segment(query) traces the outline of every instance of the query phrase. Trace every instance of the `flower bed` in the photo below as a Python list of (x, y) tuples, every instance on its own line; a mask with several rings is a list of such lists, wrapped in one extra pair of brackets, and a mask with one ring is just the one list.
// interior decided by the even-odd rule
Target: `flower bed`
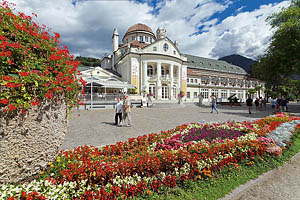
[(151, 134), (132, 138), (125, 142), (120, 142), (100, 148), (85, 146), (62, 152), (58, 155), (55, 163), (49, 163), (49, 169), (40, 175), (39, 180), (21, 185), (5, 185), (0, 188), (0, 192), (4, 199), (11, 197), (21, 198), (23, 192), (31, 193), (35, 192), (43, 198), (56, 199), (86, 199), (90, 198), (101, 199), (108, 199), (125, 198), (151, 195), (154, 192), (161, 192), (180, 185), (186, 181), (214, 178), (215, 174), (227, 166), (237, 166), (242, 162), (254, 163), (257, 158), (262, 159), (272, 153), (267, 149), (278, 144), (278, 142), (288, 144), (290, 140), (276, 140), (271, 137), (276, 134), (277, 127), (282, 128), (289, 132), (288, 136), (291, 137), (295, 129), (299, 129), (300, 118), (280, 114), (249, 122), (233, 122), (202, 124), (192, 123), (179, 126), (172, 130), (162, 132), (158, 134)]

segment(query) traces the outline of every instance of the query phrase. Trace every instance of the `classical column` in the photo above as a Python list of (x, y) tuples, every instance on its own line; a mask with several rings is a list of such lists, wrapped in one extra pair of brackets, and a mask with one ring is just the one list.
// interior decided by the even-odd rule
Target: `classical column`
[(148, 82), (147, 79), (148, 81), (147, 70), (147, 63), (148, 62), (144, 61), (143, 70), (143, 88), (147, 91)]
[(177, 84), (178, 82), (177, 86), (178, 84), (178, 91), (179, 89), (178, 93), (178, 95), (181, 88), (181, 81), (180, 70), (180, 66), (178, 66), (177, 69), (177, 75), (176, 73), (177, 79)]
[(156, 98), (158, 99), (162, 99), (162, 94), (161, 79), (161, 62), (157, 62), (157, 91)]
[(173, 90), (173, 67), (174, 67), (172, 63), (170, 66), (169, 74), (170, 72), (170, 98), (168, 99), (172, 99), (170, 100), (174, 99), (173, 95), (174, 97)]

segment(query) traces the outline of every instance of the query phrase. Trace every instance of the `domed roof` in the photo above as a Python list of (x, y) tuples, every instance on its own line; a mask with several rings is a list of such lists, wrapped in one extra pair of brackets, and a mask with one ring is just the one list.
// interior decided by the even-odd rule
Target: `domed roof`
[(124, 37), (130, 33), (132, 32), (139, 31), (144, 31), (148, 32), (154, 36), (155, 36), (155, 35), (150, 27), (144, 24), (140, 23), (136, 24), (130, 27), (125, 34)]

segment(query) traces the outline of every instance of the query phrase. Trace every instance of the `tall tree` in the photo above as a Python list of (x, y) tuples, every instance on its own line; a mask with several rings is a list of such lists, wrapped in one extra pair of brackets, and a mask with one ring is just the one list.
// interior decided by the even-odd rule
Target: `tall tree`
[(296, 74), (300, 74), (300, 0), (292, 0), (290, 6), (286, 8), (282, 8), (280, 12), (273, 14), (267, 18), (267, 20), (275, 31), (273, 36), (272, 36), (270, 44), (265, 55), (261, 56), (256, 63), (255, 63), (251, 72), (255, 77), (260, 79), (266, 81), (267, 85), (270, 89), (276, 90), (282, 88), (279, 86), (291, 84), (289, 76)]

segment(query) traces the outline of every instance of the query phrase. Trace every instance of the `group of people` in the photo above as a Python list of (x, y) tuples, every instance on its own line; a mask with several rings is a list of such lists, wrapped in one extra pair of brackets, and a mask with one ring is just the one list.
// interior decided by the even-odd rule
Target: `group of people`
[[(282, 111), (287, 111), (288, 109), (287, 105), (288, 101), (284, 98), (282, 98), (278, 97), (277, 99), (274, 97), (272, 97), (270, 103), (271, 101), (272, 113), (274, 113)], [(263, 106), (265, 109), (266, 107), (267, 100), (265, 98), (259, 97), (261, 98), (256, 98), (254, 102), (255, 106), (256, 106), (256, 110), (262, 110)], [(248, 105), (248, 110), (249, 114), (252, 114), (251, 110), (252, 112), (253, 99), (249, 96), (247, 100), (246, 101), (247, 107)]]
[(115, 116), (115, 125), (120, 126), (126, 125), (125, 124), (125, 120), (129, 121), (127, 126), (130, 127), (132, 126), (131, 111), (133, 106), (132, 105), (129, 99), (127, 94), (124, 95), (124, 99), (123, 102), (121, 96), (117, 97), (116, 111)]
[(259, 97), (260, 98), (256, 98), (254, 102), (256, 107), (256, 110), (260, 110), (261, 111), (263, 107), (266, 108), (266, 106), (267, 100), (265, 98)]
[(284, 111), (288, 111), (288, 106), (287, 108), (288, 100), (284, 98), (280, 98), (280, 97), (276, 99), (274, 96), (271, 100), (272, 112), (273, 113)]

